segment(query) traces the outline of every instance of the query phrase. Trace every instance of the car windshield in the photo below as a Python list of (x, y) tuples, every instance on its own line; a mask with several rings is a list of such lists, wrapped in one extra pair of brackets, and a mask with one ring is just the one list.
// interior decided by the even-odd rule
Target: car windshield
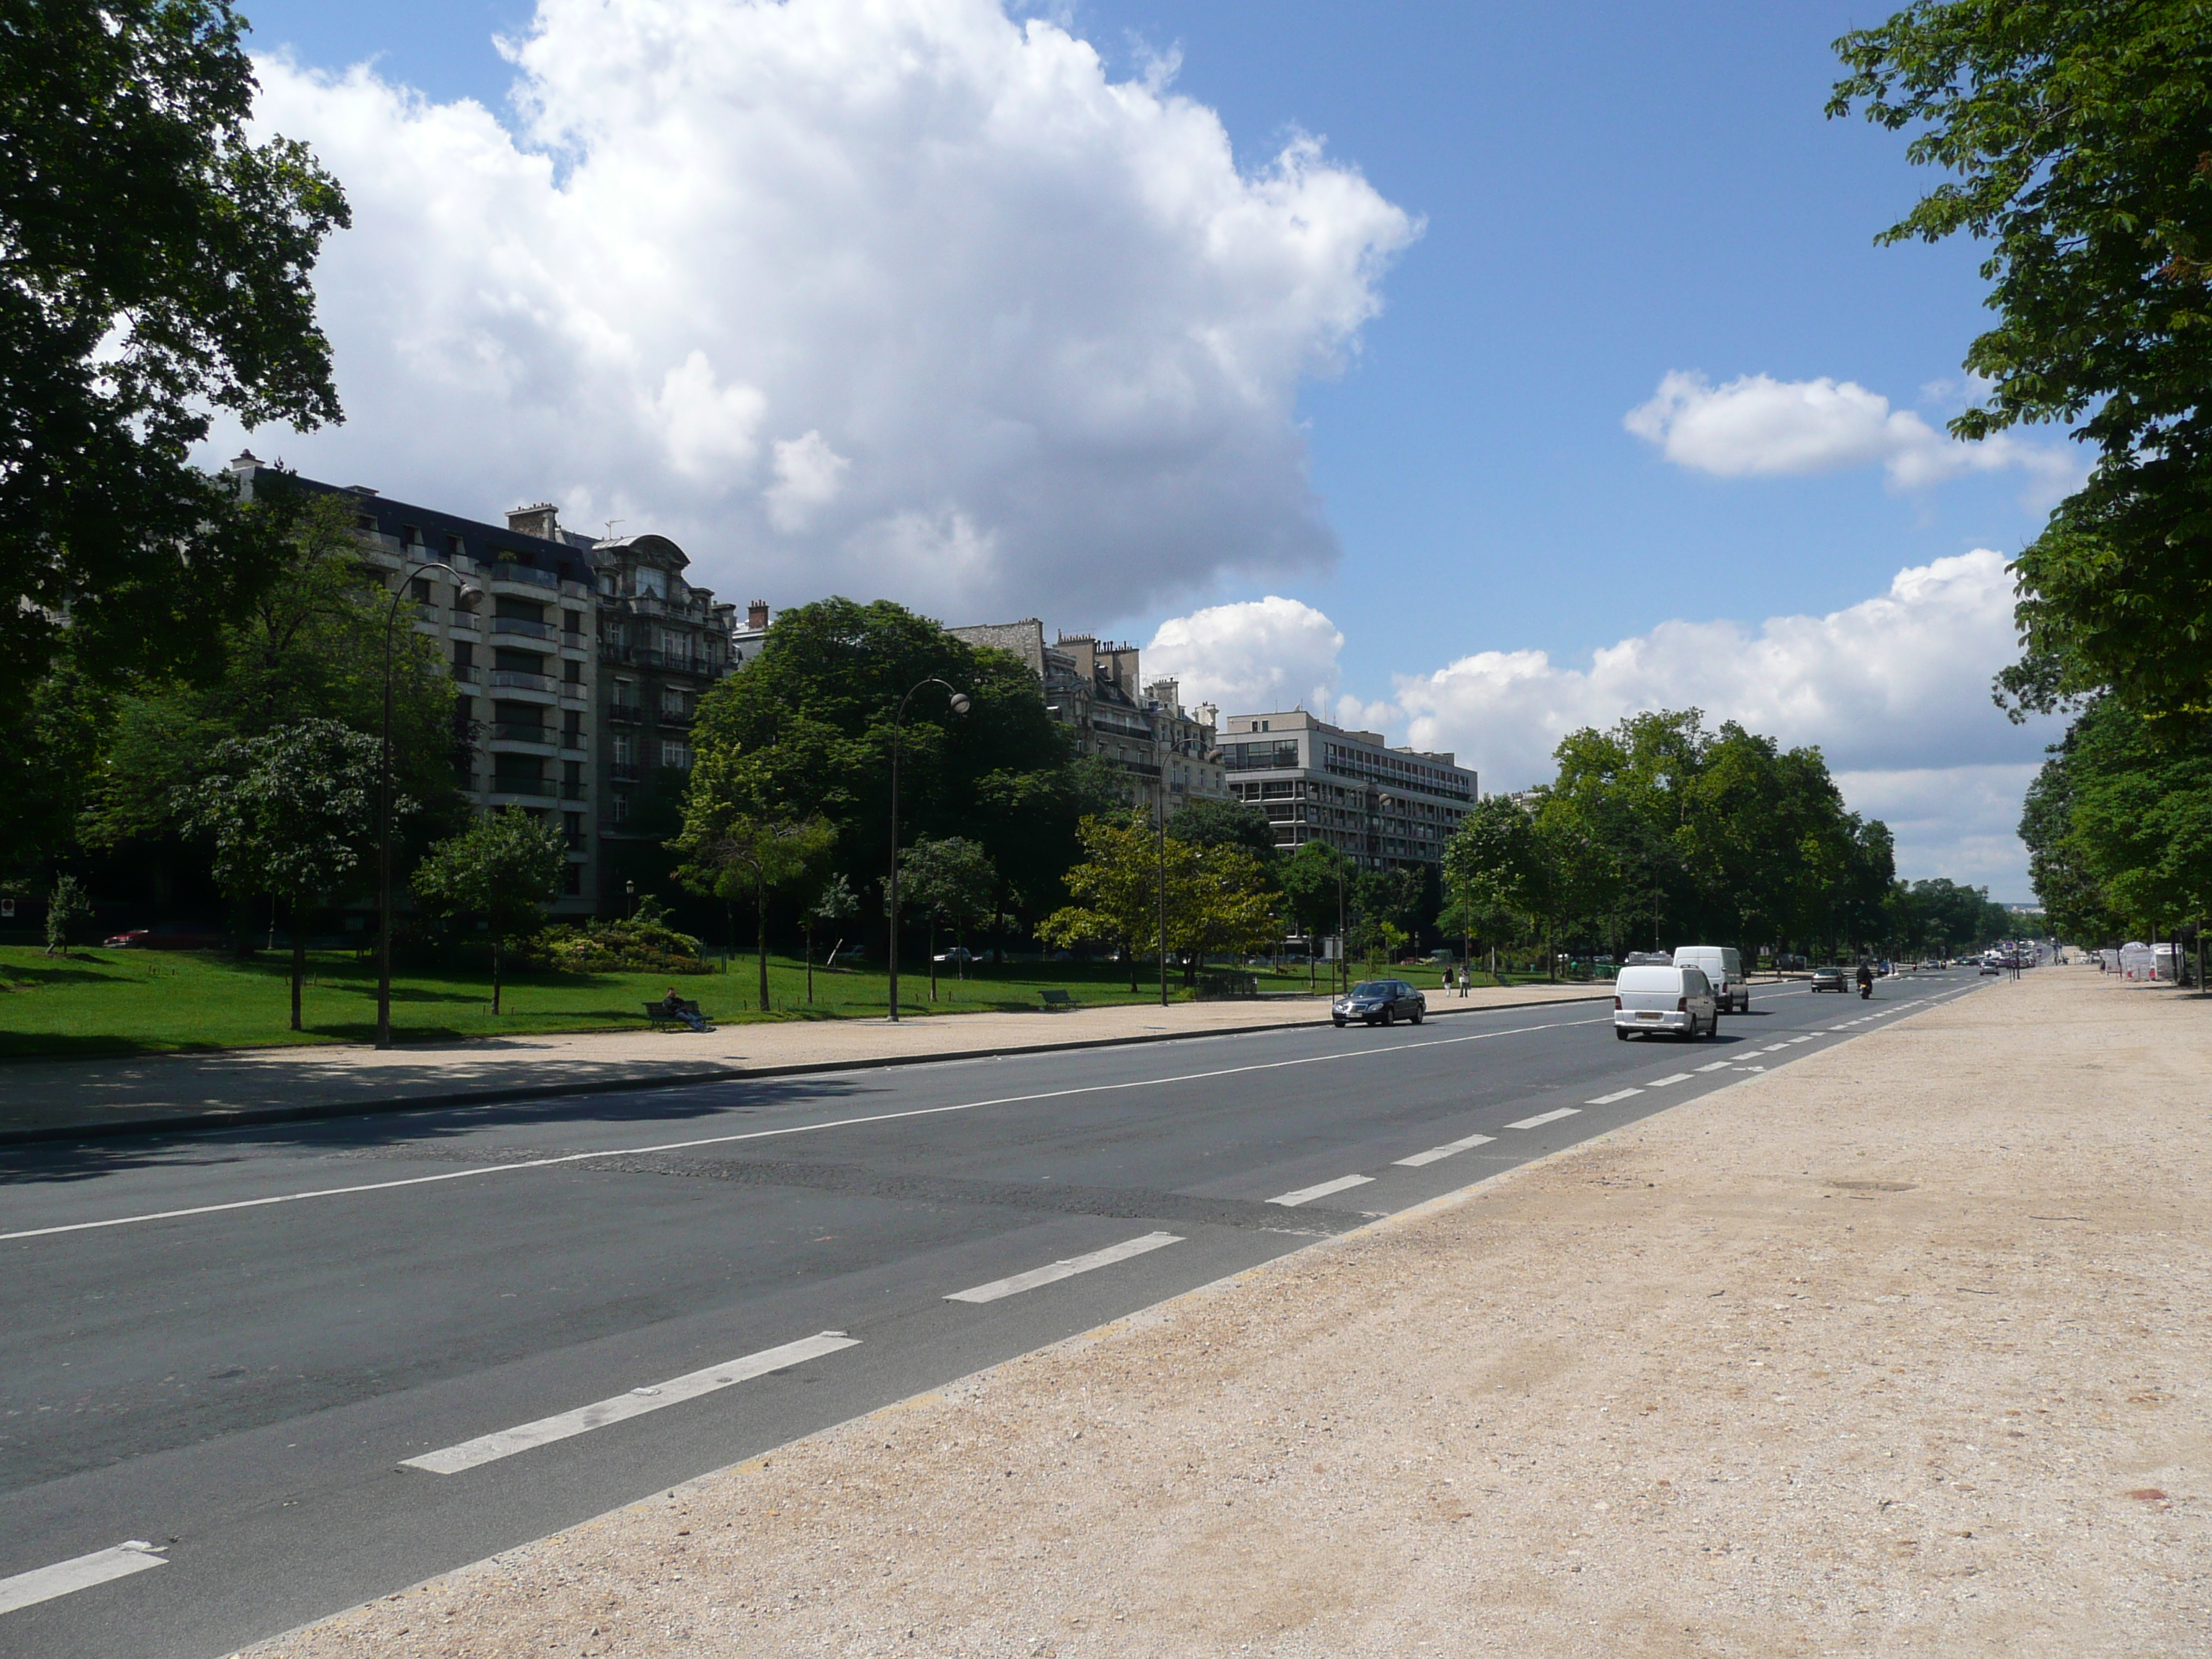
[(1391, 985), (1387, 981), (1363, 981), (1354, 986), (1349, 994), (1354, 998), (1382, 998), (1391, 995)]

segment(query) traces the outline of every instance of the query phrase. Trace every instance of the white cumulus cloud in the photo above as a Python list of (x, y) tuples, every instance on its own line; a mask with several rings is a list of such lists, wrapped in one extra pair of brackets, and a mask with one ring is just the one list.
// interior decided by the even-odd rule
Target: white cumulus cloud
[(1011, 17), (998, 0), (545, 0), (507, 49), (518, 76), (508, 121), (470, 101), (434, 102), (360, 65), (339, 74), (265, 58), (257, 120), (310, 143), (349, 189), (356, 224), (331, 242), (316, 278), (349, 424), (285, 446), (287, 461), (312, 474), (479, 514), (550, 496), (582, 528), (610, 516), (684, 541), (710, 581), (799, 599), (836, 588), (904, 598), (954, 619), (1054, 609), (1124, 613), (1223, 574), (1325, 567), (1337, 546), (1310, 487), (1293, 407), (1301, 380), (1338, 369), (1378, 308), (1382, 270), (1419, 228), (1353, 172), (1301, 137), (1256, 171), (1241, 171), (1214, 112), (1170, 90), (1164, 70), (1117, 82), (1090, 46), (1052, 20)]
[(1327, 716), (1339, 677), (1338, 659), (1345, 637), (1325, 614), (1297, 600), (1272, 595), (1259, 600), (1211, 607), (1162, 623), (1144, 651), (1146, 677), (1177, 677), (1186, 704), (1212, 702), (1225, 714), (1286, 710), (1300, 705)]
[(1653, 398), (1629, 412), (1623, 422), (1630, 432), (1656, 445), (1669, 462), (1723, 477), (1812, 474), (1880, 465), (1893, 487), (1923, 489), (1970, 473), (2016, 469), (2028, 475), (2036, 498), (2054, 500), (2079, 483), (2081, 458), (2055, 446), (2029, 444), (2007, 433), (1970, 444), (1952, 438), (1911, 410), (1893, 408), (1887, 398), (1854, 382), (1828, 379), (1783, 382), (1764, 374), (1743, 376), (1716, 387), (1701, 374), (1677, 371), (1664, 375)]

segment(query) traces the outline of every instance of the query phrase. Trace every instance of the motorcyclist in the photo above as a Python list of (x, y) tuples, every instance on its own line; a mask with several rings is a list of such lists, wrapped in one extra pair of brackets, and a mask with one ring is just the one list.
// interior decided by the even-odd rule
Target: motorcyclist
[(1863, 961), (1856, 969), (1856, 982), (1863, 1000), (1870, 1000), (1873, 986), (1874, 977), (1870, 966)]

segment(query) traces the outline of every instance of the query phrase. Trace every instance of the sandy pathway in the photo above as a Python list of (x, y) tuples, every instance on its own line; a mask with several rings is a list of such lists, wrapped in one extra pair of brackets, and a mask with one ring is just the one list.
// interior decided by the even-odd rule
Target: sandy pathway
[(2194, 1656), (2212, 1652), (2212, 1006), (2054, 969), (1959, 1000), (1435, 1204), (253, 1650), (289, 1656), (1194, 1656), (1820, 1654)]

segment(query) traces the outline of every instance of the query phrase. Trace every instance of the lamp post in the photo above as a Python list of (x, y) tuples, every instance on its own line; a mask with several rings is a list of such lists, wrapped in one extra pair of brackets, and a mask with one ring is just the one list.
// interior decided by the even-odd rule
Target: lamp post
[(1158, 914), (1159, 992), (1161, 1007), (1165, 1010), (1169, 1004), (1167, 969), (1167, 935), (1165, 827), (1167, 807), (1164, 771), (1157, 786), (1158, 882), (1156, 896)]
[(391, 848), (393, 796), (392, 727), (393, 709), (392, 652), (397, 612), (400, 601), (408, 596), (410, 581), (419, 574), (434, 570), (444, 572), (454, 586), (456, 603), (480, 596), (482, 590), (467, 583), (449, 564), (439, 562), (404, 568), (388, 608), (384, 651), (379, 830), (379, 966), (374, 1048), (382, 1051), (392, 1048), (391, 1026), (392, 892)]
[(951, 713), (964, 715), (971, 706), (969, 696), (934, 675), (918, 682), (902, 697), (895, 712), (892, 731), (890, 817), (890, 866), (887, 892), (889, 920), (889, 1020), (895, 1024), (900, 1021), (898, 997), (898, 939), (899, 777), (903, 717), (911, 697), (927, 686), (936, 685), (946, 690)]

